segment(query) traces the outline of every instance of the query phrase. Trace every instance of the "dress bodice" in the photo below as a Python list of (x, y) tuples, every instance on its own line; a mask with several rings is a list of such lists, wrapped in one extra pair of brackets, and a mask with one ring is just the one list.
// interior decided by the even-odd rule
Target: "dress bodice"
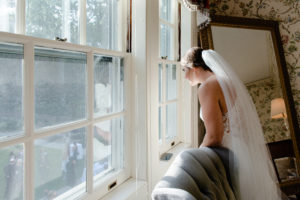
[[(228, 145), (229, 140), (230, 126), (228, 116), (228, 112), (224, 114), (222, 114), (222, 120), (223, 124), (224, 132), (222, 143), (223, 146), (227, 147)], [(200, 117), (203, 121), (202, 111), (201, 107), (200, 110)]]

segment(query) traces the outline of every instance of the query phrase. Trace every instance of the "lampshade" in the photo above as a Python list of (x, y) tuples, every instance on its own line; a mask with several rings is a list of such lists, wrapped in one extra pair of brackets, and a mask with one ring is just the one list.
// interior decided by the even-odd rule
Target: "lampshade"
[(276, 119), (281, 118), (285, 118), (287, 117), (286, 112), (285, 104), (283, 99), (281, 98), (276, 98), (271, 101), (271, 118)]

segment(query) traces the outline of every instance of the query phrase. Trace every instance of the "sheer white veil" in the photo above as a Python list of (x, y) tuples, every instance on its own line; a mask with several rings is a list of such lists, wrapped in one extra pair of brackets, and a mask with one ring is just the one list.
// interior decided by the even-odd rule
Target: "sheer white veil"
[(261, 125), (253, 102), (246, 88), (227, 62), (215, 51), (210, 50), (204, 50), (202, 53), (202, 57), (205, 62), (215, 74), (224, 94), (228, 112), (228, 118), (230, 126), (230, 134), (228, 142), (225, 146), (232, 150), (234, 156), (230, 160), (230, 165), (231, 173), (234, 173), (235, 182), (240, 195), (237, 199), (248, 200), (274, 200), (281, 199), (280, 190), (276, 184), (277, 180), (267, 147), (265, 142)]

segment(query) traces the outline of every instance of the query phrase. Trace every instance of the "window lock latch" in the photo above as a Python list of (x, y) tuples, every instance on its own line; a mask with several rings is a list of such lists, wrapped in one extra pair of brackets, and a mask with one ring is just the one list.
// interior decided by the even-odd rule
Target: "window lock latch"
[(67, 38), (64, 38), (56, 37), (55, 40), (58, 41), (66, 42), (67, 40)]
[(168, 56), (161, 56), (161, 59), (166, 60), (167, 60)]

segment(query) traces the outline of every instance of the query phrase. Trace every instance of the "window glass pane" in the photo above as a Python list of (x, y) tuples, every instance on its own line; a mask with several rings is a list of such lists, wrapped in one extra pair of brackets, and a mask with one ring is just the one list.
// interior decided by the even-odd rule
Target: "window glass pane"
[(95, 100), (94, 109), (94, 114), (97, 116), (102, 116), (106, 114), (118, 112), (122, 111), (124, 108), (124, 73), (123, 58), (102, 56), (100, 55), (94, 55), (94, 82), (95, 86), (94, 91)]
[(36, 140), (34, 144), (35, 162), (34, 169), (35, 199), (52, 199), (81, 184), (82, 188), (81, 194), (86, 191), (85, 187), (86, 183), (85, 175), (86, 157), (86, 128), (81, 128), (75, 130)]
[(86, 54), (77, 52), (49, 49), (37, 47), (35, 49), (35, 127), (40, 128), (57, 125), (65, 123), (77, 121), (86, 117)]
[(169, 141), (176, 137), (177, 133), (177, 126), (176, 128), (177, 120), (177, 113), (176, 108), (177, 104), (176, 102), (174, 103), (168, 104), (166, 107), (166, 137), (165, 137), (167, 141)]
[(0, 139), (4, 139), (7, 137), (15, 136), (23, 131), (23, 103), (22, 98), (23, 76), (23, 45), (11, 44), (0, 43), (0, 114)]
[(172, 4), (173, 0), (160, 0), (160, 18), (161, 18), (171, 23), (173, 22), (173, 17), (172, 13), (175, 13), (173, 12), (172, 11)]
[(159, 82), (159, 102), (162, 102), (162, 92), (163, 88), (162, 90), (163, 86), (162, 83), (163, 69), (162, 64), (159, 64), (159, 78), (158, 76)]
[(24, 166), (24, 148), (22, 144), (0, 149), (0, 185), (0, 200), (20, 200), (24, 198), (23, 194)]
[(0, 0), (0, 31), (15, 33), (16, 14), (16, 0)]
[(161, 145), (162, 141), (162, 109), (163, 108), (159, 107), (159, 115), (158, 119), (159, 127), (159, 142)]
[(166, 67), (166, 94), (167, 100), (177, 99), (177, 91), (176, 74), (176, 64), (167, 64)]
[(167, 57), (168, 60), (174, 60), (174, 32), (173, 28), (169, 26), (164, 24), (160, 24), (160, 57)]
[(122, 23), (120, 20), (122, 16), (121, 7), (123, 1), (117, 0), (87, 0), (87, 22), (86, 26), (87, 30), (86, 34), (87, 36), (87, 45), (88, 45), (105, 49), (116, 50), (121, 50), (121, 44), (122, 42), (120, 37), (118, 37), (122, 32), (121, 28)]
[(93, 140), (94, 156), (94, 163), (93, 167), (94, 167), (93, 171), (95, 180), (96, 180), (110, 173), (115, 172), (123, 168), (124, 162), (124, 122), (123, 117), (119, 117), (114, 119), (105, 121), (98, 123), (94, 126), (94, 136)]
[(26, 34), (29, 35), (44, 38), (51, 39), (55, 39), (55, 37), (66, 38), (68, 42), (79, 43), (79, 8), (79, 0), (51, 0), (47, 1), (35, 0), (26, 0)]

